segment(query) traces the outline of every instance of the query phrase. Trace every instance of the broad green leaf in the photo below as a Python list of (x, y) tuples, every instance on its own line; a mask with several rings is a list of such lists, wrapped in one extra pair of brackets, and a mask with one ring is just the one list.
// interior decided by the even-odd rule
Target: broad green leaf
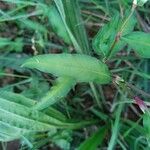
[(85, 55), (75, 54), (47, 54), (45, 55), (39, 55), (27, 60), (22, 66), (24, 67), (35, 68), (41, 71), (54, 74), (55, 75), (60, 77), (67, 76), (72, 78), (78, 82), (96, 82), (101, 84), (105, 84), (110, 82), (111, 80), (111, 76), (107, 66), (103, 63), (96, 59), (96, 58)]
[(51, 26), (54, 32), (63, 39), (66, 43), (71, 44), (71, 41), (68, 33), (65, 27), (64, 22), (63, 22), (61, 17), (57, 9), (54, 5), (52, 5), (48, 8), (49, 7), (45, 7), (47, 8), (46, 15), (47, 15)]
[(122, 37), (122, 40), (128, 43), (130, 47), (134, 49), (141, 57), (146, 58), (150, 58), (150, 35), (149, 33), (139, 32), (133, 32), (127, 35)]
[(101, 128), (90, 137), (87, 139), (82, 143), (81, 144), (77, 150), (96, 150), (98, 146), (100, 146), (102, 143), (104, 139), (107, 132), (108, 126), (102, 126), (104, 127), (99, 127)]
[(67, 95), (67, 94), (70, 90), (75, 84), (75, 82), (72, 78), (66, 77), (59, 77), (56, 81), (56, 85), (54, 85), (46, 95), (47, 96), (44, 96), (41, 100), (34, 108), (38, 110), (41, 110), (46, 108), (55, 103), (59, 101), (60, 99), (61, 98)]
[[(104, 25), (104, 27), (102, 27), (94, 38), (93, 41), (93, 47), (96, 53), (104, 57), (106, 57), (110, 50), (115, 40), (117, 33), (119, 32), (122, 25), (128, 16), (128, 11), (127, 11), (125, 16), (124, 19), (121, 19), (119, 14), (117, 12), (116, 14), (111, 20), (108, 24)], [(134, 14), (126, 24), (122, 32), (121, 36), (123, 36), (131, 32), (133, 29), (136, 23), (136, 20)], [(126, 43), (124, 41), (120, 40), (121, 41), (118, 41), (114, 47), (110, 57), (114, 56), (116, 53), (124, 47)]]

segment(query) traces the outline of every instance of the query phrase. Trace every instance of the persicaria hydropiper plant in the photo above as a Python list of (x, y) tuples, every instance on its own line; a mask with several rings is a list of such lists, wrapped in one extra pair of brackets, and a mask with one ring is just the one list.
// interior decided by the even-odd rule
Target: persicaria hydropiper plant
[(33, 0), (29, 1), (21, 0), (3, 0), (0, 3), (0, 36), (0, 54), (0, 77), (3, 85), (0, 89), (0, 140), (3, 149), (7, 149), (5, 143), (10, 141), (21, 140), (20, 149), (30, 149), (34, 150), (44, 148), (49, 149), (48, 145), (52, 148), (58, 148), (66, 150), (92, 150), (101, 149), (146, 150), (150, 149), (150, 114), (149, 110), (150, 90), (150, 59), (150, 29), (148, 25), (150, 22), (149, 15), (150, 13), (148, 0), (127, 0), (123, 1), (93, 0), (59, 0), (45, 1)]

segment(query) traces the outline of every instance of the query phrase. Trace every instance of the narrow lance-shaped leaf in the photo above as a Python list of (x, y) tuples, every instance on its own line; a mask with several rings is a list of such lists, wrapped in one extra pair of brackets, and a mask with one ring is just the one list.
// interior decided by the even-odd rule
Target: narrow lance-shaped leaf
[(110, 82), (111, 80), (111, 76), (109, 71), (107, 65), (101, 62), (97, 59), (96, 58), (85, 55), (75, 54), (48, 54), (44, 55), (39, 55), (27, 60), (22, 66), (24, 67), (35, 68), (41, 71), (54, 74), (55, 75), (60, 77), (67, 76), (72, 78), (78, 82), (96, 82), (101, 84), (105, 84)]
[(71, 79), (73, 78), (65, 77), (59, 77), (56, 81), (56, 85), (54, 85), (46, 95), (46, 96), (42, 98), (40, 102), (36, 104), (38, 105), (34, 106), (34, 109), (40, 110), (44, 109), (57, 102), (63, 97), (67, 95), (67, 94), (70, 90), (75, 84), (75, 80)]
[(61, 17), (57, 9), (54, 5), (49, 6), (51, 7), (45, 7), (47, 6), (43, 7), (47, 9), (47, 11), (45, 11), (45, 13), (48, 17), (50, 24), (54, 32), (66, 42), (66, 43), (71, 44), (71, 41), (68, 33), (65, 27), (64, 22), (63, 22)]
[(67, 120), (62, 121), (54, 117), (49, 115), (50, 114), (46, 112), (46, 113), (32, 109), (32, 107), (35, 103), (35, 101), (28, 99), (21, 95), (13, 93), (4, 91), (0, 91), (0, 141), (9, 141), (11, 140), (20, 138), (20, 137), (25, 135), (32, 134), (31, 135), (38, 132), (49, 131), (55, 131), (58, 129), (66, 129), (64, 128), (75, 129), (80, 128), (86, 125), (92, 124), (97, 122), (94, 120), (77, 122), (77, 123), (70, 122)]
[[(78, 53), (82, 53), (82, 49), (77, 40), (75, 36), (72, 32), (72, 31), (68, 25), (67, 21), (66, 20), (66, 15), (68, 14), (65, 14), (64, 6), (63, 5), (63, 1), (59, 0), (54, 0), (55, 3), (59, 12), (61, 17), (64, 24), (64, 26), (67, 31), (67, 33), (68, 33), (72, 43), (73, 44), (75, 48)], [(70, 13), (69, 11), (68, 13)]]
[(145, 131), (145, 135), (149, 142), (150, 142), (150, 113), (148, 109), (145, 114), (143, 116), (143, 124)]
[[(34, 105), (35, 107), (35, 105), (37, 101), (35, 101), (24, 96), (20, 94), (12, 93), (14, 92), (1, 91), (0, 93), (0, 97), (4, 99), (6, 99), (13, 102), (26, 106), (30, 108), (32, 108)], [(64, 114), (63, 114), (59, 111), (51, 107), (50, 107), (42, 112), (46, 113), (44, 114), (48, 114), (47, 115), (62, 121), (66, 121), (66, 118)]]
[[(22, 105), (11, 102), (6, 99), (0, 98), (0, 121), (1, 119), (0, 125), (4, 127), (2, 128), (1, 126), (0, 131), (0, 133), (10, 134), (10, 133), (6, 131), (13, 129), (14, 132), (14, 135), (23, 135), (30, 132), (48, 131), (49, 130), (56, 130), (56, 125), (53, 125), (45, 121), (52, 120), (56, 123), (56, 120), (46, 115), (36, 111), (33, 112), (32, 109)], [(2, 129), (5, 127), (6, 128), (7, 126), (7, 130)], [(15, 132), (14, 128), (15, 130), (16, 128), (18, 132)], [(42, 121), (41, 119), (40, 117), (42, 117)]]
[(14, 140), (20, 138), (23, 133), (22, 130), (16, 127), (13, 127), (10, 125), (1, 121), (0, 122), (0, 141), (5, 142)]
[(122, 40), (128, 43), (130, 47), (134, 49), (141, 57), (146, 58), (150, 58), (150, 35), (149, 33), (139, 32), (133, 32), (127, 35), (122, 37)]
[(67, 25), (68, 25), (71, 31), (76, 39), (78, 43), (82, 49), (82, 52), (85, 54), (89, 53), (89, 47), (88, 40), (86, 32), (83, 21), (81, 15), (81, 11), (79, 5), (79, 1), (77, 0), (64, 0), (62, 1), (63, 5), (66, 18)]

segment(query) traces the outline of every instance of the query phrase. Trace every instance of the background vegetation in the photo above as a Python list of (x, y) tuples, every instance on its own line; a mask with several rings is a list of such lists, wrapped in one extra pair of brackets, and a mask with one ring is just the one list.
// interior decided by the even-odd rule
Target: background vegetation
[[(22, 0), (1, 0), (0, 3), (0, 135), (1, 147), (3, 150), (10, 149), (39, 149), (90, 150), (120, 149), (125, 150), (150, 150), (150, 118), (148, 109), (150, 98), (150, 51), (150, 4), (149, 0), (144, 6), (139, 6), (133, 12), (132, 0), (58, 0), (51, 1), (45, 0), (32, 0), (28, 1)], [(97, 65), (94, 61), (98, 59), (101, 61), (102, 72), (109, 78), (99, 77), (99, 82), (95, 81), (93, 74), (83, 74), (82, 69), (86, 67), (95, 70)], [(81, 71), (73, 73), (77, 80), (60, 77), (67, 73), (67, 75), (71, 73), (72, 65), (69, 72), (62, 67), (65, 65), (64, 61), (70, 59), (69, 63), (77, 67), (81, 66)], [(46, 62), (46, 64), (35, 64), (35, 66), (28, 66), (27, 61), (33, 61), (37, 58), (41, 63)], [(71, 54), (78, 53), (82, 57), (74, 61), (74, 57), (60, 54), (65, 53)], [(46, 57), (40, 58), (33, 56), (43, 54), (51, 54), (51, 61), (47, 61)], [(46, 103), (38, 105), (38, 110), (33, 111), (32, 107), (40, 101), (45, 99)], [(58, 75), (56, 66), (57, 62), (60, 64), (61, 75)], [(111, 72), (112, 80), (110, 82), (110, 74), (106, 67), (102, 68), (105, 62)], [(49, 66), (56, 69), (55, 73), (45, 69)], [(27, 67), (40, 69), (39, 70), (26, 68)], [(87, 58), (85, 55), (94, 56)], [(50, 96), (52, 100), (49, 102)], [(59, 62), (62, 58), (62, 63)], [(85, 66), (82, 66), (84, 62)]]

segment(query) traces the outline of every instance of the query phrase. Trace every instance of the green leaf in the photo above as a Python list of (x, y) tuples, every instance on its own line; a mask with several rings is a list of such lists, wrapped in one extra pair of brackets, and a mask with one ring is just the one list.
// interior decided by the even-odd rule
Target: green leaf
[(126, 23), (124, 27), (122, 31), (122, 35), (120, 36), (124, 36), (132, 32), (137, 22), (137, 21), (136, 17), (134, 13), (132, 15), (127, 22), (126, 21), (128, 18), (131, 12), (129, 11), (131, 10), (127, 10), (125, 14), (125, 17), (122, 19), (120, 24), (119, 29), (120, 31), (120, 29), (124, 23), (125, 21)]
[(148, 112), (146, 112), (143, 117), (143, 125), (146, 130), (149, 135), (150, 133), (150, 125), (149, 127), (150, 121), (150, 116)]
[(150, 35), (149, 33), (139, 32), (133, 32), (127, 35), (122, 37), (122, 40), (128, 43), (130, 47), (134, 49), (141, 57), (146, 58), (150, 58)]
[[(19, 94), (11, 93), (13, 92), (0, 91), (0, 140), (8, 141), (14, 139), (20, 138), (25, 135), (34, 134), (38, 132), (49, 131), (55, 131), (58, 129), (77, 129), (87, 125), (92, 124), (98, 122), (95, 120), (77, 122), (73, 122), (66, 120), (63, 115), (59, 116), (64, 118), (63, 119), (59, 119), (59, 117), (54, 117), (61, 114), (56, 110), (52, 108), (51, 108), (46, 111), (40, 112), (42, 111), (33, 110), (32, 107), (36, 105), (35, 104), (36, 102), (23, 96)], [(55, 113), (57, 114), (52, 114)]]
[(108, 126), (102, 126), (104, 127), (100, 127), (100, 129), (90, 137), (87, 139), (82, 143), (81, 144), (77, 150), (96, 150), (98, 146), (100, 146), (102, 143), (104, 139), (107, 132)]
[(54, 85), (46, 95), (47, 96), (44, 96), (41, 100), (34, 108), (38, 110), (40, 110), (44, 109), (57, 102), (60, 101), (60, 97), (61, 98), (67, 95), (67, 94), (70, 90), (75, 84), (75, 82), (72, 78), (66, 77), (59, 77), (56, 81), (56, 85)]
[(78, 53), (87, 53), (89, 52), (89, 48), (86, 34), (84, 26), (83, 26), (79, 8), (78, 1), (76, 0), (54, 0), (55, 3), (59, 12), (68, 34), (69, 34), (69, 36), (73, 45)]
[(66, 29), (63, 21), (57, 9), (54, 5), (49, 6), (51, 7), (43, 7), (47, 9), (46, 14), (47, 15), (51, 26), (54, 32), (66, 42), (66, 43), (71, 44), (71, 41), (68, 33)]
[[(114, 43), (116, 36), (120, 30), (121, 27), (124, 22), (128, 16), (129, 14), (128, 10), (127, 9), (125, 17), (122, 20), (117, 12), (115, 15), (108, 24), (104, 25), (98, 32), (96, 36), (94, 37), (93, 42), (92, 44), (94, 49), (96, 53), (104, 57), (106, 57), (109, 52), (111, 48), (113, 43)], [(123, 36), (129, 33), (133, 30), (136, 23), (136, 20), (134, 14), (126, 24), (122, 32), (121, 36)], [(121, 41), (118, 41), (114, 47), (110, 57), (114, 56), (116, 53), (124, 47), (126, 43), (124, 41), (120, 40)]]
[(116, 14), (115, 17), (113, 17), (111, 21), (99, 30), (96, 36), (94, 37), (93, 41), (92, 45), (93, 43), (93, 47), (96, 53), (103, 56), (104, 57), (105, 57), (110, 49), (112, 44), (115, 39), (115, 37), (117, 33), (119, 21), (119, 14)]
[[(16, 103), (32, 108), (34, 105), (35, 107), (36, 101), (33, 100), (26, 97), (22, 95), (11, 92), (2, 91), (1, 93), (0, 91), (0, 97)], [(51, 107), (50, 107), (42, 112), (46, 113), (44, 114), (48, 114), (47, 115), (62, 121), (66, 121), (66, 118), (62, 113)]]
[(44, 55), (39, 55), (27, 60), (22, 66), (24, 67), (35, 68), (41, 71), (54, 74), (55, 75), (60, 77), (67, 76), (72, 78), (78, 82), (91, 82), (93, 81), (101, 84), (105, 84), (110, 82), (111, 80), (111, 76), (107, 66), (103, 63), (96, 59), (96, 58), (85, 55), (75, 54), (48, 54)]
[(148, 140), (149, 144), (150, 142), (150, 112), (148, 111), (146, 111), (143, 117), (143, 124), (145, 131), (145, 135)]
[(77, 0), (64, 0), (62, 1), (65, 14), (66, 18), (66, 20), (67, 24), (74, 36), (76, 40), (80, 46), (81, 48), (83, 53), (85, 54), (89, 53), (89, 49), (88, 40), (86, 32), (83, 21), (81, 15), (81, 13), (79, 5), (79, 1)]
[(44, 131), (52, 129), (56, 127), (55, 125), (60, 123), (62, 122), (45, 114), (41, 112), (35, 111), (32, 110), (32, 109), (17, 103), (10, 101), (6, 99), (0, 98), (0, 117), (2, 121), (13, 126), (24, 129), (28, 131)]
[(55, 123), (57, 123), (57, 120), (46, 115), (40, 112), (34, 111), (33, 113), (32, 109), (22, 105), (8, 100), (3, 98), (0, 98), (0, 134), (2, 133), (3, 135), (7, 135), (11, 136), (5, 139), (6, 140), (7, 140), (19, 138), (24, 135), (27, 134), (42, 131), (56, 130), (57, 126), (52, 123), (50, 123), (51, 121)]
[(4, 123), (1, 121), (0, 122), (0, 141), (1, 141), (5, 142), (14, 140), (20, 138), (22, 133), (21, 134), (21, 129), (15, 128), (17, 127), (12, 127), (11, 125)]

